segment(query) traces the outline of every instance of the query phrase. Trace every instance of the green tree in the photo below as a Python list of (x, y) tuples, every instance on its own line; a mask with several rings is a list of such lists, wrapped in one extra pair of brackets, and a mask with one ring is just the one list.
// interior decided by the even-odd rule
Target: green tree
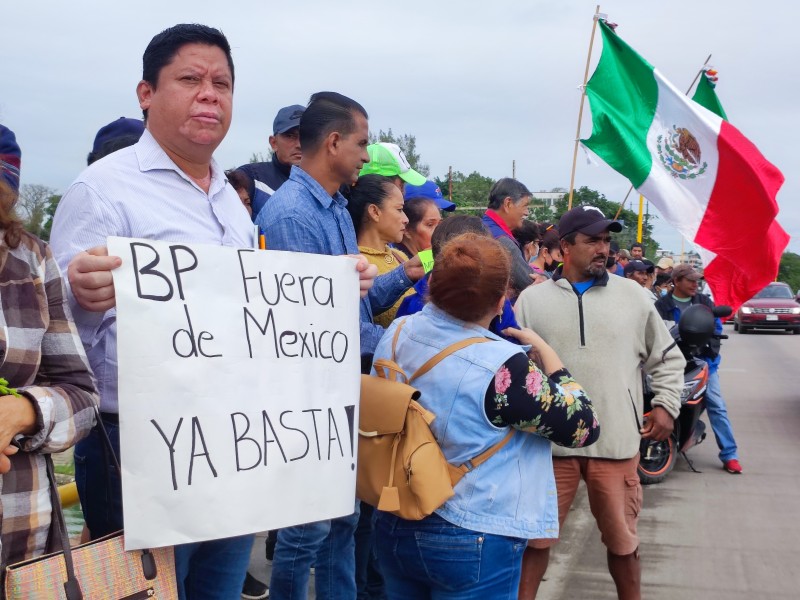
[(43, 239), (47, 239), (45, 235), (49, 236), (49, 230), (45, 233), (45, 225), (48, 218), (48, 209), (51, 203), (51, 198), (55, 195), (55, 190), (43, 185), (35, 184), (25, 184), (21, 186), (17, 206), (18, 213), (23, 222), (25, 229), (31, 233)]
[(554, 218), (553, 213), (549, 206), (542, 204), (537, 204), (533, 198), (529, 206), (528, 218), (537, 223), (557, 223), (557, 219)]
[[(452, 178), (452, 201), (459, 207), (473, 207), (482, 209), (486, 208), (488, 201), (489, 191), (495, 182), (492, 178), (484, 176), (475, 171), (468, 175), (464, 175), (461, 171), (453, 171)], [(447, 173), (443, 177), (434, 180), (441, 189), (443, 194), (447, 196), (449, 192), (449, 185)]]
[[(528, 218), (533, 221), (539, 223), (553, 223), (557, 222), (554, 217), (553, 210), (546, 202), (538, 200), (533, 196), (529, 205), (529, 211)], [(558, 187), (550, 189), (548, 193), (559, 193), (564, 194), (567, 190), (562, 187)]]
[(415, 136), (409, 134), (395, 135), (390, 127), (387, 131), (379, 130), (378, 134), (370, 133), (369, 138), (370, 144), (381, 142), (394, 143), (400, 147), (409, 163), (412, 168), (428, 178), (430, 172), (429, 165), (422, 162), (421, 157), (417, 149)]
[(248, 162), (251, 164), (263, 162), (268, 162), (271, 160), (273, 153), (271, 149), (267, 149), (265, 154), (261, 152), (253, 152)]
[[(584, 186), (573, 191), (573, 207), (584, 205), (589, 205), (597, 207), (609, 218), (614, 218), (619, 208), (619, 204), (609, 200), (600, 192)], [(636, 241), (638, 213), (628, 209), (623, 209), (620, 213), (618, 220), (623, 223), (623, 231), (612, 235), (613, 239), (618, 242), (621, 248), (629, 248), (632, 243)], [(643, 226), (643, 237), (642, 241), (646, 257), (653, 258), (661, 246), (652, 238), (653, 230), (652, 220), (657, 217), (654, 215), (645, 215)], [(555, 202), (555, 211), (552, 222), (557, 223), (561, 216), (567, 211), (569, 195), (565, 193), (561, 200)]]
[(41, 240), (49, 241), (54, 216), (59, 202), (62, 196), (53, 194), (49, 199), (49, 203), (45, 211), (46, 215), (46, 219), (42, 231)]
[(782, 255), (780, 263), (777, 280), (788, 284), (794, 293), (797, 293), (800, 288), (800, 255), (792, 252), (786, 252)]

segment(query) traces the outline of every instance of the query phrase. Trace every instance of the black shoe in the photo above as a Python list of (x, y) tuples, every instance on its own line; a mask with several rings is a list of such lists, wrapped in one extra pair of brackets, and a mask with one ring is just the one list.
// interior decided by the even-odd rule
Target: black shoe
[(261, 600), (269, 598), (269, 590), (267, 585), (259, 581), (248, 572), (246, 575), (245, 581), (242, 589), (241, 598), (248, 600)]

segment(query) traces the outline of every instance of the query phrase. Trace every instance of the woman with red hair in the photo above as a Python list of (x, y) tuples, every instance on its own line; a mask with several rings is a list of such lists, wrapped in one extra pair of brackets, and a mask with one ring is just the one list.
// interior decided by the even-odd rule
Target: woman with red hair
[(410, 521), (377, 510), (376, 533), (377, 551), (389, 598), (516, 599), (523, 553), (528, 539), (558, 536), (558, 518), (550, 443), (579, 448), (594, 443), (600, 432), (591, 401), (554, 352), (533, 330), (507, 329), (503, 332), (530, 346), (542, 365), (530, 360), (523, 347), (507, 341), (489, 331), (489, 323), (502, 310), (510, 274), (510, 255), (495, 239), (467, 233), (446, 242), (435, 263), (429, 285), (430, 302), (420, 312), (395, 322), (387, 331), (376, 349), (375, 358), (390, 357), (396, 328), (401, 327), (395, 349), (395, 360), (409, 374), (446, 347), (469, 338), (479, 338), (489, 343), (474, 343), (455, 352), (413, 382), (421, 392), (420, 403), (437, 416), (430, 426), (448, 462), (454, 465), (471, 465), (471, 460), (505, 439), (505, 444), (487, 461), (468, 471), (454, 489), (455, 495), (424, 520)]

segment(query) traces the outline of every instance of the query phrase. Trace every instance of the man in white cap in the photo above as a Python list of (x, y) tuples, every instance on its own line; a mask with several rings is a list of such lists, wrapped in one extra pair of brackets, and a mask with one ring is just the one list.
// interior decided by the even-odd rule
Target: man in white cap
[(670, 274), (673, 272), (674, 263), (672, 258), (664, 256), (658, 260), (655, 266), (655, 274), (658, 275), (663, 273)]

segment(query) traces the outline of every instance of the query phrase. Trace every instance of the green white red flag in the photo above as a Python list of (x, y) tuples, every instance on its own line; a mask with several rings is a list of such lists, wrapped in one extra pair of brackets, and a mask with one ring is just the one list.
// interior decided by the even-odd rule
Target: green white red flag
[[(756, 259), (761, 261), (767, 268), (766, 272), (767, 280), (757, 279), (752, 282), (752, 286), (761, 289), (774, 280), (777, 274), (781, 257), (788, 244), (789, 237), (779, 224), (777, 220), (773, 220), (765, 236), (760, 231), (757, 237), (751, 240), (750, 249), (755, 251)], [(748, 280), (743, 280), (738, 272), (741, 268), (742, 260), (736, 263), (724, 262), (718, 258), (710, 272), (706, 269), (706, 278), (713, 289), (726, 286), (737, 285), (750, 284)], [(694, 94), (692, 100), (714, 113), (727, 122), (728, 118), (719, 100), (708, 71), (705, 71), (699, 82)], [(750, 298), (753, 294), (749, 285), (742, 293), (745, 300)], [(719, 300), (720, 305), (732, 303)]]
[(776, 278), (781, 255), (790, 238), (775, 220), (778, 210), (775, 197), (784, 180), (782, 173), (764, 157), (753, 144), (719, 114), (687, 98), (656, 69), (634, 51), (604, 22), (600, 21), (603, 43), (602, 56), (586, 88), (592, 112), (593, 126), (592, 135), (582, 143), (630, 181), (637, 191), (654, 204), (665, 219), (701, 250), (705, 274), (717, 304), (728, 304), (735, 309)]
[(729, 120), (717, 96), (715, 89), (717, 72), (712, 69), (704, 69), (701, 77), (695, 90), (692, 100), (709, 110), (720, 117), (725, 121)]

